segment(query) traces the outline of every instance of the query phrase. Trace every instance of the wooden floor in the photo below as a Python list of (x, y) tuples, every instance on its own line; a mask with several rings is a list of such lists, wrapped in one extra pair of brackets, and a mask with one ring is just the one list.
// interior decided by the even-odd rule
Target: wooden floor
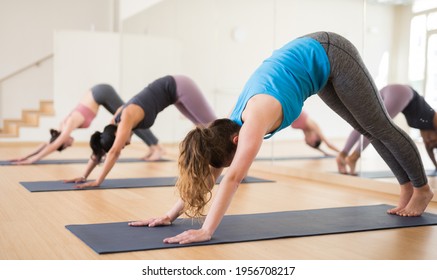
[[(287, 238), (275, 240), (205, 246), (99, 255), (64, 228), (68, 224), (80, 224), (127, 221), (162, 215), (172, 206), (177, 197), (175, 189), (170, 187), (32, 193), (20, 185), (20, 181), (58, 180), (80, 176), (84, 168), (83, 164), (60, 165), (0, 166), (0, 260), (55, 260), (59, 259), (78, 260), (134, 260), (138, 259), (173, 260), (189, 259), (218, 260), (252, 260), (256, 259), (273, 260), (277, 259), (290, 260), (408, 260), (437, 260), (437, 226), (432, 226), (297, 238)], [(398, 187), (393, 180), (372, 180), (336, 174), (335, 159), (314, 160), (258, 161), (253, 164), (249, 175), (275, 180), (275, 183), (258, 183), (246, 185), (238, 190), (227, 214), (242, 214), (266, 212), (380, 204), (396, 204)], [(158, 176), (177, 176), (176, 161), (154, 163), (119, 163), (113, 169), (107, 178), (120, 178)], [(287, 142), (283, 149), (280, 144), (266, 144), (259, 155), (315, 155), (300, 142)], [(24, 145), (0, 144), (0, 161), (30, 152), (33, 146)], [(60, 153), (54, 154), (50, 158), (88, 158), (90, 150), (86, 145), (78, 145)], [(137, 143), (125, 148), (122, 157), (138, 157), (146, 153), (146, 147)], [(176, 146), (167, 146), (167, 158), (176, 159)], [(427, 212), (437, 213), (437, 204), (434, 200), (428, 207)], [(435, 187), (437, 183), (432, 180), (431, 184)]]

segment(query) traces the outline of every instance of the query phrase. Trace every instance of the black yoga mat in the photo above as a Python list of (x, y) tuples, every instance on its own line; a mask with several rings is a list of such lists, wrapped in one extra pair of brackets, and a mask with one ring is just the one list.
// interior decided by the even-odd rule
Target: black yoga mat
[[(388, 178), (395, 177), (393, 173), (389, 170), (385, 170), (387, 171), (365, 171), (358, 173), (360, 177), (373, 179), (384, 178)], [(427, 176), (432, 177), (437, 176), (437, 171), (433, 169), (431, 170), (425, 170)]]
[(403, 217), (387, 214), (386, 210), (394, 206), (384, 205), (375, 205), (373, 206), (365, 206), (332, 208), (309, 210), (225, 216), (210, 241), (184, 245), (163, 243), (164, 238), (174, 236), (188, 229), (200, 228), (199, 224), (189, 219), (177, 219), (171, 226), (155, 227), (131, 227), (125, 222), (94, 224), (68, 225), (65, 227), (96, 252), (100, 254), (181, 247), (219, 244), (274, 239), (292, 237), (298, 237), (366, 231), (432, 225), (437, 225), (437, 215), (426, 213), (419, 217)]
[[(55, 164), (77, 164), (88, 163), (88, 159), (47, 159), (45, 160), (41, 160), (34, 163), (31, 165), (36, 165)], [(116, 161), (119, 163), (126, 163), (147, 162), (167, 162), (172, 160), (166, 159), (161, 159), (154, 161), (149, 161), (138, 158), (120, 158)], [(19, 165), (14, 164), (10, 161), (0, 161), (0, 166), (21, 166)]]
[(255, 161), (277, 161), (296, 160), (314, 160), (327, 159), (331, 159), (335, 157), (330, 155), (324, 156), (326, 155), (321, 155), (319, 156), (299, 156), (281, 157), (257, 157), (256, 156)]
[[(155, 187), (174, 186), (177, 178), (175, 177), (150, 177), (148, 178), (136, 178), (114, 179), (107, 179), (98, 187), (85, 188), (83, 189), (74, 188), (75, 183), (65, 183), (61, 181), (43, 181), (23, 182), (19, 183), (31, 192), (65, 191), (78, 190), (112, 189), (117, 188), (134, 188)], [(245, 183), (274, 182), (274, 181), (259, 178), (255, 177), (247, 176), (241, 183)], [(222, 176), (218, 180), (218, 184), (221, 180)]]

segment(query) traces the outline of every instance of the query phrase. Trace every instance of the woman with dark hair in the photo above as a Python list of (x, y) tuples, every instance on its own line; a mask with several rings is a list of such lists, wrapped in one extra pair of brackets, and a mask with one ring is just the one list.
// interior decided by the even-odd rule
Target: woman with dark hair
[[(150, 128), (153, 124), (159, 112), (171, 105), (175, 105), (179, 111), (196, 125), (204, 127), (211, 122), (216, 119), (215, 114), (205, 98), (195, 83), (189, 78), (185, 76), (173, 75), (175, 76), (166, 76), (156, 80), (142, 90), (117, 111), (111, 124), (105, 127), (104, 132), (96, 132), (91, 136), (90, 143), (93, 152), (83, 176), (65, 181), (70, 182), (82, 183), (76, 186), (80, 188), (91, 187), (97, 187), (103, 182), (106, 176), (110, 171), (119, 157), (122, 149), (130, 142), (130, 138), (133, 130)], [(103, 157), (105, 157), (102, 171), (96, 180), (83, 183), (96, 166), (102, 161)]]
[(221, 221), (240, 183), (245, 177), (261, 146), (264, 139), (289, 126), (299, 116), (305, 100), (316, 93), (329, 106), (355, 128), (367, 136), (378, 151), (391, 168), (399, 181), (401, 192), (398, 206), (388, 210), (388, 213), (403, 216), (418, 216), (422, 214), (433, 197), (433, 192), (429, 186), (420, 156), (414, 143), (405, 132), (395, 125), (385, 111), (376, 87), (356, 48), (346, 39), (334, 33), (318, 32), (295, 39), (276, 51), (253, 73), (239, 97), (229, 119), (219, 119), (206, 128), (197, 128), (188, 133), (180, 145), (179, 170), (180, 175), (176, 184), (181, 197), (171, 210), (161, 217), (128, 223), (132, 226), (146, 226), (169, 225), (182, 213), (195, 217), (202, 216), (204, 207), (211, 198), (211, 191), (217, 178), (221, 173), (224, 167), (228, 168), (221, 181), (201, 228), (197, 230), (189, 230), (175, 236), (163, 239), (165, 243), (176, 243), (183, 244), (210, 240)]
[[(124, 103), (112, 86), (105, 84), (99, 84), (89, 89), (74, 110), (61, 122), (58, 130), (50, 129), (50, 139), (48, 143), (41, 144), (35, 151), (24, 157), (10, 160), (16, 164), (30, 164), (34, 163), (55, 151), (61, 151), (72, 145), (74, 138), (70, 135), (75, 129), (82, 128), (88, 128), (92, 122), (96, 115), (100, 106), (104, 107), (113, 115)], [(149, 147), (150, 151), (144, 158), (144, 160), (157, 160), (161, 158), (163, 150), (158, 143), (158, 140), (149, 129), (139, 129), (134, 131)]]
[[(419, 129), (426, 148), (427, 153), (437, 170), (437, 164), (433, 150), (437, 147), (437, 115), (434, 109), (426, 102), (424, 98), (420, 95), (411, 87), (407, 85), (396, 84), (392, 84), (386, 86), (379, 91), (385, 107), (390, 117), (395, 118), (400, 112), (404, 115), (409, 127)], [(337, 157), (337, 161), (338, 171), (343, 174), (347, 174), (356, 175), (355, 168), (363, 150), (369, 145), (369, 139), (364, 136), (362, 147), (359, 144), (361, 135), (357, 130), (353, 130), (350, 134), (341, 152)], [(350, 152), (356, 144), (355, 150), (351, 153)]]

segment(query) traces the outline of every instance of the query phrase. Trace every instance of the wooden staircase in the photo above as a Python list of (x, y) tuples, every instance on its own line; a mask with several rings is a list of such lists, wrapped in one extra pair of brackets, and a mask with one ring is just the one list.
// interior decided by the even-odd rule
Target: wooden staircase
[(7, 119), (3, 120), (3, 127), (0, 131), (0, 138), (10, 138), (19, 137), (20, 127), (37, 127), (39, 124), (39, 120), (40, 116), (54, 116), (54, 110), (53, 101), (45, 101), (40, 101), (40, 105), (38, 110), (23, 110), (22, 113), (21, 119)]

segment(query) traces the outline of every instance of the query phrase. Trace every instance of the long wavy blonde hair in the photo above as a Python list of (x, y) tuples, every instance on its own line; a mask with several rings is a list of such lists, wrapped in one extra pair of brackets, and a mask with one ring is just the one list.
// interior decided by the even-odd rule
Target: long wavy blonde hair
[(176, 183), (181, 198), (185, 204), (184, 213), (190, 217), (200, 217), (204, 216), (203, 212), (205, 205), (211, 200), (211, 192), (215, 182), (210, 166), (217, 168), (225, 167), (231, 162), (236, 150), (236, 145), (231, 138), (239, 132), (240, 126), (234, 122), (228, 119), (218, 119), (213, 122), (206, 128), (196, 128), (189, 132), (183, 141), (179, 144), (180, 153), (178, 161), (179, 173), (178, 181)]

